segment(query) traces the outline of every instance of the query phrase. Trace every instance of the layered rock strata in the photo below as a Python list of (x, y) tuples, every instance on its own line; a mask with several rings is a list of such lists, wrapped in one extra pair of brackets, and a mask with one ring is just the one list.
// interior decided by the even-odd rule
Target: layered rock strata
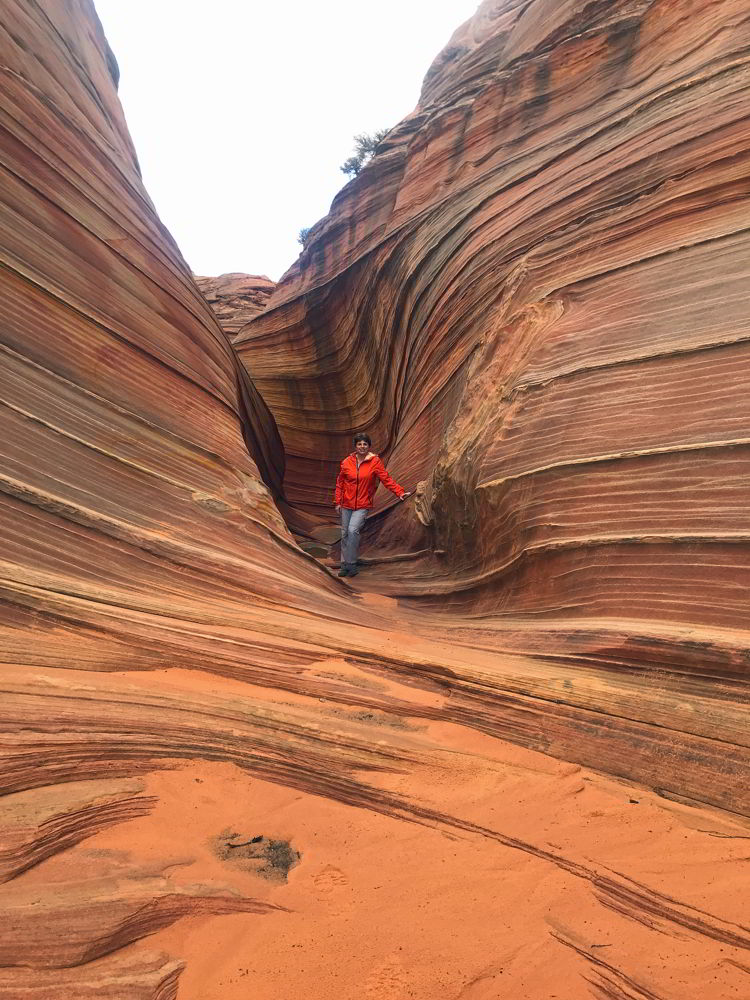
[[(616, 998), (740, 995), (748, 976), (745, 870), (748, 754), (743, 712), (747, 633), (652, 618), (633, 643), (634, 620), (581, 620), (460, 616), (454, 580), (473, 566), (471, 544), (435, 555), (445, 529), (446, 489), (460, 496), (460, 476), (438, 474), (474, 431), (488, 424), (462, 388), (493, 368), (469, 350), (452, 380), (440, 360), (463, 350), (458, 332), (404, 359), (404, 330), (393, 342), (393, 387), (434, 366), (434, 422), (400, 422), (401, 394), (382, 405), (394, 428), (393, 471), (422, 431), (420, 521), (403, 509), (391, 537), (431, 553), (411, 561), (431, 595), (444, 588), (442, 612), (354, 592), (296, 547), (280, 513), (284, 455), (273, 417), (235, 355), (143, 189), (115, 91), (116, 67), (91, 4), (0, 0), (3, 101), (0, 106), (2, 352), (0, 514), (0, 994), (11, 999), (209, 1000), (296, 995), (482, 999), (502, 993), (576, 1000), (588, 989)], [(470, 63), (481, 76), (485, 25), (533, 32), (541, 6), (528, 4), (493, 19), (487, 7), (469, 29), (452, 97), (445, 57), (430, 78), (446, 103), (470, 98)], [(252, 861), (228, 863), (216, 843), (288, 843), (300, 860), (285, 880), (266, 880)], [(314, 523), (326, 465), (298, 448), (289, 458), (288, 497)], [(348, 373), (373, 373), (374, 342), (353, 338)], [(347, 398), (352, 430), (380, 375)], [(698, 8), (713, 51), (721, 55), (724, 33), (710, 28), (718, 6)], [(284, 421), (261, 336), (257, 356), (285, 435)], [(323, 373), (318, 396), (332, 410), (343, 385)], [(308, 315), (317, 290), (268, 313)], [(503, 518), (476, 534), (492, 561)], [(436, 281), (452, 264), (435, 221)], [(314, 342), (318, 368), (339, 335), (334, 326)], [(402, 298), (421, 293), (419, 255)], [(377, 332), (386, 297), (369, 302), (373, 333)], [(342, 276), (388, 256), (383, 244)], [(736, 815), (676, 802), (675, 797), (719, 805)], [(368, 191), (367, 172), (342, 198)], [(309, 494), (293, 483), (305, 460)], [(298, 346), (303, 356), (311, 346), (301, 319)], [(373, 226), (365, 197), (362, 240)], [(322, 437), (311, 415), (308, 441)], [(607, 779), (601, 770), (651, 787)], [(405, 586), (391, 562), (392, 588)], [(334, 274), (325, 295), (342, 293)]]
[(262, 312), (275, 287), (275, 283), (265, 276), (251, 275), (240, 273), (228, 273), (215, 277), (194, 276), (196, 283), (209, 304), (225, 332), (232, 338), (253, 318)]
[(431, 547), (447, 555), (405, 565), (385, 583), (388, 592), (470, 612), (568, 620), (577, 627), (602, 618), (745, 630), (748, 571), (748, 405), (749, 261), (748, 9), (740, 0), (687, 3), (658, 0), (605, 4), (489, 1), (455, 37), (428, 73), (418, 109), (390, 133), (371, 162), (341, 193), (262, 313), (236, 341), (279, 425), (287, 454), (286, 496), (294, 504), (329, 517), (333, 477), (353, 429), (370, 431), (400, 482), (428, 482), (432, 500), (429, 532), (404, 515), (377, 540), (401, 552)]
[[(722, 717), (728, 745), (746, 747), (748, 540), (748, 353), (750, 135), (745, 110), (750, 92), (750, 15), (742, 2), (675, 3), (659, 0), (605, 4), (488, 1), (456, 34), (428, 72), (417, 110), (389, 133), (371, 163), (341, 192), (267, 305), (235, 342), (278, 422), (287, 454), (286, 497), (309, 515), (329, 520), (333, 478), (354, 429), (370, 432), (396, 478), (419, 492), (414, 511), (398, 506), (383, 490), (370, 523), (366, 588), (411, 601), (421, 610), (456, 614), (442, 635), (523, 655), (565, 656), (589, 677), (605, 677), (656, 690), (674, 709), (661, 722), (680, 743), (679, 701), (712, 732)], [(643, 702), (623, 713), (645, 722)], [(514, 737), (526, 742), (533, 727), (520, 724)], [(660, 771), (640, 759), (639, 773)]]

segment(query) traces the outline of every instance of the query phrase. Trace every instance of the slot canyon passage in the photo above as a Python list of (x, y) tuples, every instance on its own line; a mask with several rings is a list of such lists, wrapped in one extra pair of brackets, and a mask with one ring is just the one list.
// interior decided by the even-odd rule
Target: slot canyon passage
[[(147, 197), (117, 95), (118, 69), (90, 0), (1, 0), (1, 394), (0, 996), (9, 1000), (279, 1000), (550, 1000), (747, 1000), (750, 996), (750, 809), (748, 704), (750, 217), (750, 7), (741, 0), (486, 0), (429, 67), (417, 109), (388, 133), (371, 161), (343, 188), (280, 283), (235, 273), (197, 283)], [(337, 579), (332, 485), (357, 430), (368, 430), (396, 479), (419, 494), (403, 505), (381, 488), (364, 537), (362, 573), (351, 583)]]

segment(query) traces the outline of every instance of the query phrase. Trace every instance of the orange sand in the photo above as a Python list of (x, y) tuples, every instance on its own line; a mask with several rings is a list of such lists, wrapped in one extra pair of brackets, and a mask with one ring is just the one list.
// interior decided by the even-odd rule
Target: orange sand
[[(179, 1000), (273, 1000), (302, 996), (309, 1000), (387, 1000), (449, 998), (465, 1000), (581, 1000), (585, 995), (676, 1000), (750, 997), (750, 965), (741, 948), (716, 938), (738, 930), (745, 916), (750, 830), (727, 815), (669, 802), (652, 793), (446, 723), (355, 720), (324, 702), (276, 692), (292, 711), (302, 709), (339, 735), (354, 734), (410, 751), (410, 764), (368, 779), (371, 784), (442, 815), (426, 824), (347, 805), (254, 778), (233, 765), (203, 762), (149, 774), (146, 791), (159, 799), (152, 813), (104, 831), (69, 854), (25, 874), (27, 879), (54, 877), (55, 866), (99, 864), (104, 856), (130, 860), (139, 870), (162, 871), (173, 884), (221, 887), (281, 907), (269, 913), (187, 918), (129, 947), (130, 952), (160, 950), (188, 962), (179, 984)], [(302, 857), (285, 884), (272, 882), (217, 858), (211, 840), (229, 829), (243, 835), (288, 838)], [(204, 685), (206, 680), (179, 670), (149, 676), (154, 688)], [(625, 899), (602, 890), (602, 879), (636, 888), (637, 898)], [(211, 682), (223, 695), (248, 693), (246, 684), (218, 678)], [(452, 820), (476, 824), (503, 837), (457, 829)], [(322, 668), (356, 674), (342, 661)]]

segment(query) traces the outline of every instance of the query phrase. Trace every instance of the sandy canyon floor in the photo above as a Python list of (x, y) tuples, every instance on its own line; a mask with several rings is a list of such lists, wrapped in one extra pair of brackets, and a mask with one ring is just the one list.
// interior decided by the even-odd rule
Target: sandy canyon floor
[[(174, 668), (148, 673), (148, 692), (156, 700), (193, 697), (227, 705), (249, 704), (289, 731), (296, 725), (319, 730), (341, 756), (369, 744), (389, 764), (362, 774), (372, 800), (363, 808), (255, 777), (231, 763), (165, 759), (163, 769), (127, 781), (152, 809), (107, 829), (17, 876), (9, 891), (27, 915), (36, 894), (42, 908), (59, 907), (59, 920), (86, 921), (83, 895), (95, 920), (97, 900), (115, 904), (140, 892), (164, 903), (210, 885), (209, 904), (173, 924), (75, 970), (83, 998), (88, 975), (98, 997), (111, 975), (116, 997), (127, 967), (180, 970), (178, 1000), (271, 1000), (277, 998), (392, 1000), (578, 1000), (589, 996), (627, 1000), (750, 997), (750, 932), (746, 922), (750, 824), (728, 813), (692, 806), (451, 723), (425, 720), (422, 714), (445, 696), (332, 657), (310, 665), (305, 671), (311, 683), (330, 680), (348, 691), (349, 705)], [(107, 675), (108, 691), (118, 699), (143, 689), (143, 674), (119, 672)], [(248, 856), (259, 839), (286, 847), (279, 865)], [(210, 895), (240, 899), (247, 912), (211, 912)], [(397, 714), (371, 705), (372, 693), (401, 706)], [(45, 978), (67, 973), (35, 971), (28, 981), (41, 988)], [(370, 595), (362, 606), (383, 609), (389, 600)], [(22, 810), (22, 792), (5, 801)], [(16, 971), (11, 996), (23, 996)], [(93, 790), (105, 794), (107, 782), (92, 782)]]

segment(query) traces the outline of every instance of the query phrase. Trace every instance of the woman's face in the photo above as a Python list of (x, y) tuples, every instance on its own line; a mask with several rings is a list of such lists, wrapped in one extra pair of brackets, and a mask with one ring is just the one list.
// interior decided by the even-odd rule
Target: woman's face
[(356, 453), (358, 457), (364, 457), (368, 454), (369, 450), (369, 444), (365, 441), (356, 441), (355, 447)]

